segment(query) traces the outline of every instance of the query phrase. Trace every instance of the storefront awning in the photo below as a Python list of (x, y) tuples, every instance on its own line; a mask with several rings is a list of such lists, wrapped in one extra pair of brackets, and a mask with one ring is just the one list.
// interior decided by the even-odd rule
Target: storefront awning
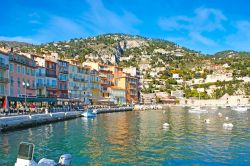
[[(27, 97), (26, 100), (28, 102), (55, 102), (58, 100), (55, 98), (41, 98), (31, 97)], [(13, 101), (18, 102), (16, 101), (21, 102), (25, 102), (25, 98), (23, 97), (8, 97), (8, 101)]]

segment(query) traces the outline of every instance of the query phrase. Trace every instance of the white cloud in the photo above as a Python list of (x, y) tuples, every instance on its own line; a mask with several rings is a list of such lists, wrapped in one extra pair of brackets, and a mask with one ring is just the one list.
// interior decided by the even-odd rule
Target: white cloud
[(85, 30), (81, 24), (75, 21), (67, 19), (67, 18), (56, 16), (52, 16), (48, 24), (44, 27), (40, 29), (36, 35), (34, 35), (34, 38), (38, 41), (43, 42), (54, 41), (63, 40), (67, 40), (71, 38), (80, 37), (81, 37), (88, 34)]
[(14, 37), (0, 36), (0, 40), (5, 41), (14, 41), (23, 42), (35, 44), (39, 44), (39, 42), (35, 40), (34, 40), (30, 37), (15, 36)]
[(235, 33), (230, 35), (226, 37), (226, 43), (233, 49), (239, 50), (242, 51), (250, 51), (249, 42), (250, 44), (250, 21), (237, 21), (235, 24), (236, 31)]
[(213, 32), (219, 30), (224, 30), (223, 23), (223, 21), (227, 20), (226, 16), (219, 10), (210, 8), (197, 8), (194, 12), (194, 16), (176, 16), (164, 18), (160, 18), (158, 22), (158, 24), (163, 30), (170, 31), (177, 31), (177, 33), (181, 33), (182, 36), (184, 32), (188, 39), (185, 40), (187, 40), (195, 42), (199, 42), (201, 44), (205, 45), (214, 46), (216, 45), (216, 41), (214, 41), (205, 36), (204, 33), (208, 33)]
[(107, 33), (111, 32), (130, 33), (138, 33), (138, 31), (135, 27), (135, 25), (141, 22), (133, 13), (127, 11), (123, 11), (122, 14), (118, 14), (110, 10), (105, 7), (101, 0), (94, 0), (96, 1), (90, 0), (86, 0), (90, 7), (90, 10), (86, 12), (84, 16), (84, 20), (86, 24), (86, 26), (91, 30), (89, 31), (93, 31), (96, 33)]

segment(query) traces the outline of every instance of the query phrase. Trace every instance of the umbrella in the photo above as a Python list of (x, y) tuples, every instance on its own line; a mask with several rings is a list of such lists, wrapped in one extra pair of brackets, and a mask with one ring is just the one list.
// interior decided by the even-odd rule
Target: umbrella
[(7, 95), (4, 99), (4, 101), (2, 107), (6, 109), (8, 108), (8, 102)]

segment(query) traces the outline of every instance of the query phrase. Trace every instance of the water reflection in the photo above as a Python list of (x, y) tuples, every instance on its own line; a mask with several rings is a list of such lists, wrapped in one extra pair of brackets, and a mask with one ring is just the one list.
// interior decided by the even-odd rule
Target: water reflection
[[(213, 163), (222, 164), (245, 164), (250, 163), (250, 130), (249, 113), (239, 113), (225, 109), (219, 111), (223, 114), (222, 118), (218, 117), (219, 110), (200, 115), (187, 113), (189, 112), (183, 108), (176, 107), (163, 111), (148, 111), (121, 113), (105, 114), (99, 115), (94, 119), (80, 118), (63, 122), (55, 123), (19, 131), (4, 133), (0, 134), (0, 165), (13, 165), (16, 157), (17, 148), (20, 141), (28, 141), (32, 142), (36, 145), (35, 154), (37, 158), (47, 157), (57, 161), (60, 155), (66, 153), (70, 153), (74, 156), (73, 161), (75, 165), (91, 164), (95, 165), (110, 164), (110, 163), (117, 164), (119, 163), (137, 165), (162, 165), (160, 164), (184, 165), (199, 164), (204, 165)], [(224, 122), (229, 122), (234, 124), (233, 130), (224, 130), (222, 126)], [(162, 125), (169, 122), (170, 128), (164, 129)], [(204, 123), (204, 119), (211, 119), (209, 124)], [(230, 117), (228, 121), (224, 120), (226, 116)]]

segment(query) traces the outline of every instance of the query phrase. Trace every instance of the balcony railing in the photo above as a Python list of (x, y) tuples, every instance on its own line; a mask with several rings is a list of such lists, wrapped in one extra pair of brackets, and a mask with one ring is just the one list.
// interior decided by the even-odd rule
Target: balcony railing
[(58, 87), (58, 90), (68, 90), (68, 87), (64, 88), (66, 87)]
[(46, 86), (43, 84), (36, 84), (37, 88), (44, 88)]
[(58, 97), (60, 98), (67, 99), (68, 98), (68, 94), (62, 94)]
[(28, 86), (27, 89), (34, 90), (38, 89), (37, 88), (32, 86)]
[(68, 81), (68, 79), (63, 79), (59, 77), (58, 76), (58, 80), (64, 82)]
[(74, 90), (78, 90), (80, 88), (78, 86), (74, 86), (73, 88)]
[(45, 73), (36, 73), (36, 76), (39, 77), (45, 77)]
[(3, 83), (8, 83), (9, 79), (4, 77), (0, 77), (0, 82)]
[(38, 93), (37, 98), (44, 98), (45, 96), (46, 95), (39, 94)]
[(81, 78), (73, 77), (73, 81), (82, 82), (88, 82), (88, 80), (83, 78)]
[(57, 89), (57, 85), (46, 85), (47, 88), (56, 89)]
[(60, 73), (67, 74), (69, 73), (68, 69), (60, 68), (59, 71)]
[(0, 62), (0, 68), (6, 70), (8, 70), (9, 66), (9, 65), (2, 62)]

